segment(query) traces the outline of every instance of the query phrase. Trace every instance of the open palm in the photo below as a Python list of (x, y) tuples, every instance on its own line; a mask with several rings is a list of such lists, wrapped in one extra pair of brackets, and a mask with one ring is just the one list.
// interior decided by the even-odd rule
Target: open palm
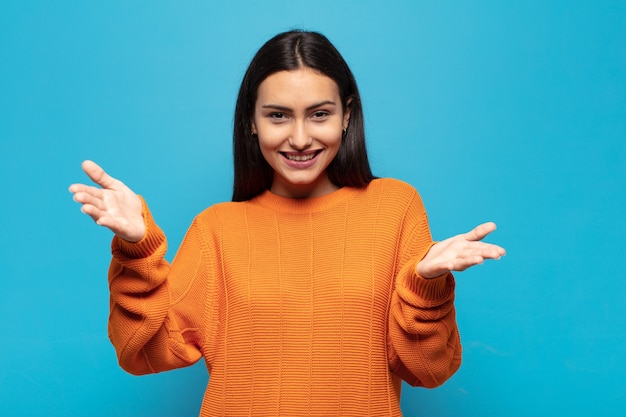
[(142, 239), (145, 233), (145, 225), (142, 213), (142, 203), (140, 198), (122, 182), (110, 176), (98, 165), (91, 161), (83, 161), (82, 168), (91, 180), (101, 187), (96, 187), (83, 184), (72, 184), (68, 190), (74, 194), (73, 200), (82, 204), (81, 211), (91, 217), (97, 224), (108, 228), (118, 236), (128, 241), (136, 242)]
[(439, 242), (432, 246), (430, 250), (422, 260), (417, 264), (417, 271), (419, 275), (425, 278), (433, 278), (452, 271), (462, 271), (474, 265), (482, 264), (485, 259), (498, 259), (506, 254), (505, 250), (501, 247), (493, 244), (482, 242), (485, 237), (496, 229), (496, 224), (489, 222), (480, 225), (476, 227), (469, 232), (457, 235)]

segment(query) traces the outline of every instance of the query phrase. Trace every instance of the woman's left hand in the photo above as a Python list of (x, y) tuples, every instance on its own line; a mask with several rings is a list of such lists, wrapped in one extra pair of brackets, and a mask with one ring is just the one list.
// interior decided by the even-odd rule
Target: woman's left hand
[(417, 273), (424, 278), (434, 278), (452, 271), (462, 271), (474, 265), (482, 264), (485, 259), (498, 259), (506, 254), (505, 250), (502, 247), (480, 241), (497, 228), (494, 222), (488, 222), (478, 226), (469, 232), (457, 235), (439, 242), (432, 246), (428, 253), (425, 256), (417, 265)]

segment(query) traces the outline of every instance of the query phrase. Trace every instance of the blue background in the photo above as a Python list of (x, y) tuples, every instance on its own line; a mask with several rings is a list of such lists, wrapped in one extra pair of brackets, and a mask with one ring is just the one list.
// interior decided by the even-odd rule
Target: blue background
[(626, 1), (407, 1), (323, 0), (311, 1), (1, 1), (0, 10), (0, 173), (1, 182), (0, 401), (3, 416), (196, 416), (207, 377), (203, 365), (152, 376), (133, 377), (120, 370), (107, 338), (109, 233), (82, 215), (66, 189), (71, 182), (85, 181), (79, 163), (92, 158), (145, 197), (170, 240), (170, 260), (194, 215), (207, 206), (231, 198), (231, 128), (236, 91), (253, 53), (274, 34), (294, 27), (322, 31), (335, 43), (353, 69), (363, 94), (370, 156), (375, 174), (407, 180), (419, 189), (429, 212), (433, 234), (438, 240), (467, 230), (482, 221), (493, 220), (500, 226), (490, 239), (507, 247), (505, 259), (457, 275), (457, 310), (464, 348), (464, 365), (441, 389), (404, 389), (402, 404), (406, 416), (618, 416), (626, 404), (626, 255)]

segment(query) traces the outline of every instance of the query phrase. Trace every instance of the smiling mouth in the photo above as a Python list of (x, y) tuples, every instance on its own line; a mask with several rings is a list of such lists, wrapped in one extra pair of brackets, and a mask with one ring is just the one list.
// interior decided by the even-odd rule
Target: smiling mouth
[(322, 150), (316, 150), (318, 151), (314, 151), (306, 153), (293, 153), (281, 152), (282, 155), (287, 159), (293, 161), (299, 162), (303, 162), (311, 160), (315, 158), (321, 151)]

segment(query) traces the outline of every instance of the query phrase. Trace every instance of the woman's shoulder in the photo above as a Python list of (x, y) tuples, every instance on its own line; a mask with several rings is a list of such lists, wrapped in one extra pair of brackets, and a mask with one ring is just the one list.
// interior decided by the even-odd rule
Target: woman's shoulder
[(421, 197), (416, 188), (407, 182), (393, 178), (379, 178), (372, 181), (367, 188), (367, 192), (370, 196), (369, 201), (378, 201), (377, 205), (385, 210), (398, 210), (403, 211), (408, 210), (412, 207), (420, 210), (424, 210), (424, 205)]
[(195, 222), (199, 222), (204, 224), (227, 223), (235, 221), (243, 216), (241, 216), (245, 211), (246, 202), (218, 202), (207, 207), (197, 214), (194, 220)]
[(371, 181), (368, 188), (371, 192), (375, 192), (387, 194), (392, 194), (403, 195), (411, 198), (418, 193), (415, 187), (408, 183), (404, 181), (398, 179), (392, 178), (378, 178)]

